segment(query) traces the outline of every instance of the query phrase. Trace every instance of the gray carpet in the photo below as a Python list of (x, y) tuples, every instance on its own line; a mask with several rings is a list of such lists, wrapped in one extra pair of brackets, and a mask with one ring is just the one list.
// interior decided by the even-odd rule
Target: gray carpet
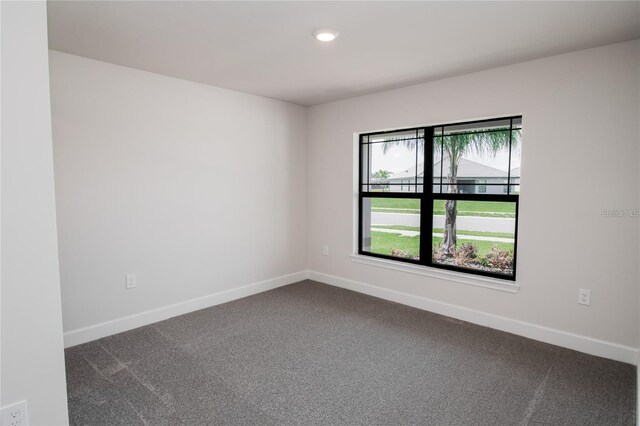
[(168, 424), (350, 424), (434, 424), (506, 425), (523, 424), (630, 425), (635, 423), (636, 374), (633, 366), (568, 350), (314, 282), (305, 281), (67, 349), (66, 358), (70, 420), (72, 424)]

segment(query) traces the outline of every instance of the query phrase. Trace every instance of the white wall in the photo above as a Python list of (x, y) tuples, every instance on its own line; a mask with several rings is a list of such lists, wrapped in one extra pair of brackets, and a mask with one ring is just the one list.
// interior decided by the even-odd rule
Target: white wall
[[(308, 117), (308, 216), (309, 268), (314, 271), (431, 299), (440, 302), (636, 348), (638, 344), (639, 218), (603, 218), (602, 209), (637, 209), (639, 189), (638, 160), (640, 134), (638, 124), (639, 109), (640, 43), (635, 41), (572, 53), (448, 79), (312, 107)], [(518, 255), (518, 282), (521, 287), (518, 295), (354, 263), (350, 259), (353, 249), (353, 141), (355, 132), (360, 132), (510, 115), (523, 114), (522, 176)], [(576, 304), (579, 287), (592, 289), (592, 305), (588, 307)], [(324, 243), (330, 246), (330, 257), (321, 255)], [(564, 180), (572, 191), (557, 184)]]
[[(65, 332), (295, 272), (306, 270), (306, 108), (287, 103), (50, 51), (54, 152), (63, 314)], [(137, 289), (125, 290), (126, 273), (137, 273)]]
[(2, 111), (1, 148), (1, 363), (1, 406), (27, 399), (30, 424), (64, 424), (68, 422), (64, 364), (53, 173), (48, 64), (46, 8), (45, 2), (2, 2), (0, 6), (2, 63), (1, 70)]
[[(637, 209), (640, 190), (638, 169), (640, 44), (636, 41), (592, 49), (318, 106), (306, 110), (290, 104), (144, 72), (51, 51), (52, 103), (62, 286), (65, 331), (72, 331), (159, 307), (306, 269), (540, 326), (637, 349), (638, 343), (639, 226), (637, 218), (605, 218), (603, 209)], [(524, 115), (523, 174), (519, 236), (518, 295), (353, 263), (353, 135), (357, 132), (511, 115)], [(592, 289), (591, 307), (576, 304), (579, 287)], [(138, 273), (138, 289), (124, 290), (124, 274)], [(559, 188), (557, 180), (573, 181), (580, 192)], [(322, 256), (322, 245), (329, 244), (331, 256)]]

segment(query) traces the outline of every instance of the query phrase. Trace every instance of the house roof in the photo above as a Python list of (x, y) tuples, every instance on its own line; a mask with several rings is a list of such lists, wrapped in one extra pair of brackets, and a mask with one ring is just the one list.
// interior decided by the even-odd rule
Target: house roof
[[(499, 169), (484, 165), (474, 161), (463, 158), (459, 161), (457, 177), (462, 178), (468, 177), (485, 178), (497, 177), (498, 178), (507, 178), (507, 172)], [(392, 175), (389, 180), (406, 179), (416, 177), (416, 167), (412, 167)], [(417, 176), (420, 177), (424, 175), (424, 163), (418, 163), (417, 168)], [(443, 176), (449, 176), (449, 165), (447, 161), (442, 166), (442, 170)], [(434, 176), (440, 176), (440, 162), (434, 163)], [(519, 176), (519, 167), (517, 171)]]

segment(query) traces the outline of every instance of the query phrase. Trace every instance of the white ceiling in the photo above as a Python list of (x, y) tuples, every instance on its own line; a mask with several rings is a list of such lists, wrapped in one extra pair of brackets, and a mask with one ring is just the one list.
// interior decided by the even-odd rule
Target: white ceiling
[[(378, 91), (500, 66), (585, 48), (640, 38), (640, 2), (372, 2), (209, 2), (49, 1), (49, 48), (121, 65), (306, 105), (312, 105)], [(325, 27), (337, 29), (341, 34), (334, 43), (324, 44), (312, 38), (312, 30)]]

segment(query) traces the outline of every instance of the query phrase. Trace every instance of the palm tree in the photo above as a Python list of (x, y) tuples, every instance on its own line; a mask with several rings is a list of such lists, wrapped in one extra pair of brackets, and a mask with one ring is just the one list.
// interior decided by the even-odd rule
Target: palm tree
[[(458, 167), (461, 158), (465, 155), (472, 154), (495, 157), (500, 150), (508, 148), (510, 142), (514, 148), (519, 140), (520, 130), (514, 130), (513, 138), (511, 138), (509, 128), (501, 128), (488, 130), (473, 130), (434, 136), (434, 158), (449, 162), (448, 179), (449, 193), (458, 193), (457, 181)], [(456, 234), (457, 200), (445, 200), (445, 218), (444, 235), (441, 249), (443, 253), (450, 254), (457, 241)], [(395, 140), (391, 138), (383, 144), (383, 153), (387, 153), (390, 148), (397, 146), (402, 146), (409, 150), (416, 150), (416, 140)], [(419, 145), (418, 149), (422, 150), (423, 145)]]

